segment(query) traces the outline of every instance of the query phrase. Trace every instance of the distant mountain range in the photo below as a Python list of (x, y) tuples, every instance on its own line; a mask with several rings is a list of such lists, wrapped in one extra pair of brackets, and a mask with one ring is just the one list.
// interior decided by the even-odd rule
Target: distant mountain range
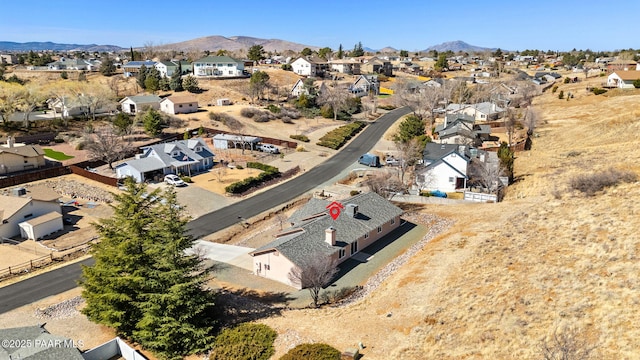
[[(321, 47), (306, 45), (278, 39), (266, 39), (244, 36), (237, 36), (227, 37), (215, 35), (169, 44), (155, 46), (160, 49), (180, 51), (208, 51), (227, 50), (232, 52), (245, 51), (255, 45), (262, 45), (265, 51), (282, 52), (288, 50), (299, 52), (305, 48), (316, 50)], [(113, 45), (101, 45), (91, 44), (87, 45), (73, 44), (65, 44), (49, 42), (29, 42), (23, 43), (0, 41), (0, 51), (9, 51), (20, 52), (32, 50), (37, 51), (49, 50), (58, 51), (87, 51), (94, 52), (113, 51), (117, 52), (128, 49)], [(434, 50), (441, 52), (450, 50), (454, 52), (476, 52), (495, 51), (495, 48), (488, 48), (471, 45), (462, 41), (452, 41), (430, 47), (420, 52), (427, 52)], [(376, 53), (395, 53), (399, 51), (392, 47), (387, 47), (377, 50), (364, 47), (365, 52)]]
[(437, 45), (432, 46), (422, 51), (423, 52), (428, 52), (434, 50), (438, 52), (452, 51), (457, 53), (458, 52), (465, 52), (469, 53), (478, 52), (495, 51), (497, 48), (490, 48), (482, 47), (471, 45), (463, 41), (458, 40), (458, 41), (445, 42)]
[(65, 44), (49, 42), (31, 42), (21, 43), (5, 41), (0, 41), (0, 51), (5, 51), (22, 52), (31, 50), (36, 51), (50, 50), (57, 51), (90, 51), (88, 52), (119, 51), (124, 50), (124, 48), (113, 45), (101, 45), (91, 44), (87, 45), (73, 44)]

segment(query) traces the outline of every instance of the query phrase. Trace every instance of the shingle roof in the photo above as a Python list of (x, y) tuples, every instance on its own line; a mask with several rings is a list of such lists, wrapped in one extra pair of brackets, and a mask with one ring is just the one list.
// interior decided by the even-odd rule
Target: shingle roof
[(42, 148), (38, 145), (25, 145), (23, 146), (15, 146), (10, 148), (8, 147), (0, 146), (0, 153), (4, 152), (11, 153), (27, 157), (37, 157), (45, 154)]
[(25, 221), (23, 221), (28, 223), (33, 226), (39, 225), (50, 221), (56, 219), (62, 218), (62, 215), (57, 212), (53, 211), (42, 215)]
[(195, 96), (185, 95), (181, 96), (173, 95), (162, 99), (162, 101), (170, 101), (174, 104), (196, 103), (197, 103), (197, 98), (193, 97)]
[(121, 103), (127, 100), (128, 99), (134, 103), (138, 104), (153, 103), (158, 102), (158, 104), (161, 100), (162, 99), (158, 96), (154, 95), (137, 95), (133, 96), (130, 96), (126, 97), (120, 101)]
[[(148, 146), (142, 148), (145, 156), (143, 158), (129, 161), (126, 163), (141, 171), (148, 171), (160, 169), (170, 166), (182, 166), (196, 163), (205, 158), (213, 157), (214, 155), (209, 149), (203, 139), (197, 138), (198, 139), (181, 140), (173, 142)], [(176, 157), (169, 155), (175, 150), (179, 150), (180, 154)], [(202, 148), (199, 153), (194, 150), (197, 144), (201, 144)], [(157, 157), (148, 156), (152, 150), (155, 152)], [(153, 162), (151, 159), (155, 159)]]
[[(401, 215), (403, 211), (376, 193), (370, 192), (357, 195), (342, 201), (342, 205), (353, 204), (358, 205), (358, 215), (354, 217), (348, 215), (344, 210), (335, 221), (329, 216), (326, 207), (331, 203), (327, 200), (313, 199), (304, 207), (293, 214), (291, 220), (297, 223), (296, 227), (285, 230), (285, 234), (296, 230), (300, 230), (280, 237), (268, 244), (255, 250), (251, 254), (257, 254), (267, 251), (276, 250), (296, 265), (302, 265), (312, 257), (320, 255), (327, 256), (336, 252), (340, 248), (355, 241), (395, 217)], [(325, 230), (331, 227), (336, 228), (337, 246), (332, 246), (325, 241)]]
[[(27, 327), (23, 327), (4, 329), (0, 329), (0, 339), (13, 340), (18, 344), (30, 344), (30, 346), (7, 347), (3, 345), (0, 349), (0, 359), (42, 360), (57, 360), (61, 359), (70, 360), (83, 360), (81, 353), (76, 347), (72, 346), (73, 342), (67, 338), (50, 334), (43, 326), (31, 326)], [(8, 346), (12, 343), (8, 341)]]
[(640, 79), (640, 71), (636, 70), (628, 70), (626, 71), (615, 71), (614, 73), (618, 75), (622, 80), (627, 81), (633, 81), (639, 79)]
[(31, 202), (31, 199), (19, 197), (8, 196), (4, 195), (0, 195), (0, 222), (5, 219), (8, 219), (20, 210)]
[(463, 156), (469, 157), (466, 151), (467, 147), (465, 145), (465, 153), (460, 154), (459, 149), (461, 145), (455, 144), (442, 144), (430, 142), (425, 145), (423, 153), (423, 159), (426, 161), (436, 161), (441, 159), (445, 157), (451, 153), (456, 152)]

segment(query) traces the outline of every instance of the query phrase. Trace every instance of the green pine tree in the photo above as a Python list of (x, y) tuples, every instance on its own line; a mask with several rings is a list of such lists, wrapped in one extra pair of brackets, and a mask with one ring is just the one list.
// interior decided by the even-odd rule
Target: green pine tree
[(145, 132), (151, 137), (155, 137), (159, 135), (162, 131), (162, 117), (160, 113), (151, 107), (145, 114), (143, 118), (143, 124)]
[(514, 169), (515, 153), (511, 150), (506, 142), (502, 142), (499, 149), (497, 153), (501, 166), (505, 174), (509, 179), (509, 183), (512, 183), (514, 179)]
[(175, 92), (180, 92), (184, 90), (182, 84), (182, 79), (181, 75), (182, 73), (182, 68), (180, 62), (178, 62), (178, 66), (176, 70), (173, 72), (171, 76), (169, 85), (171, 90)]
[(340, 44), (338, 49), (336, 57), (339, 59), (342, 59), (344, 56), (344, 51), (342, 45), (343, 44)]
[(97, 264), (83, 269), (83, 295), (88, 303), (83, 311), (92, 320), (115, 328), (118, 332), (131, 338), (164, 358), (181, 358), (180, 356), (206, 350), (213, 343), (214, 317), (214, 296), (202, 288), (209, 273), (201, 268), (201, 263), (196, 256), (185, 255), (185, 250), (193, 246), (195, 240), (186, 233), (187, 218), (177, 202), (175, 190), (164, 191), (156, 190), (148, 194), (145, 184), (137, 184), (130, 178), (125, 181), (126, 192), (117, 195), (113, 218), (101, 220), (97, 227), (102, 239), (92, 252)]
[(143, 64), (139, 69), (139, 71), (136, 77), (137, 84), (143, 89), (146, 89), (146, 79), (148, 72), (148, 71), (147, 67)]
[(408, 115), (399, 125), (397, 133), (394, 136), (394, 141), (402, 143), (407, 143), (413, 139), (417, 137), (422, 136), (426, 134), (425, 129), (426, 124), (424, 120), (414, 115)]

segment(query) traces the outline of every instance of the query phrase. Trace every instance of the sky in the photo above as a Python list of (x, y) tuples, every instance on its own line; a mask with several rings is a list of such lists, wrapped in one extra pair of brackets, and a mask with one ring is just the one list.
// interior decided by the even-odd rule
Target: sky
[(610, 50), (640, 48), (637, 24), (640, 7), (640, 0), (617, 0), (613, 6), (591, 0), (537, 0), (533, 1), (505, 0), (454, 1), (440, 0), (367, 0), (324, 0), (320, 2), (251, 0), (223, 2), (210, 0), (170, 1), (161, 0), (151, 1), (86, 1), (68, 0), (56, 3), (42, 0), (32, 0), (27, 3), (19, 1), (2, 1), (0, 7), (0, 40), (17, 42), (50, 41), (59, 43), (117, 45), (126, 48), (168, 44), (212, 35), (239, 36), (286, 40), (311, 46), (351, 49), (360, 41), (365, 48), (377, 49), (390, 46), (399, 50), (418, 51), (444, 42), (460, 40), (472, 45), (513, 51), (529, 49), (566, 51), (573, 49)]

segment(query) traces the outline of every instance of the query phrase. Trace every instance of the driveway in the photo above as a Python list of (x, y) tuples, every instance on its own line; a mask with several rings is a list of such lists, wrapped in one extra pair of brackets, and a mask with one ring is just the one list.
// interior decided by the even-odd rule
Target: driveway
[[(195, 184), (189, 184), (185, 187), (175, 187), (178, 203), (186, 207), (187, 213), (194, 219), (211, 212), (222, 208), (234, 202), (234, 198), (227, 197), (207, 190), (200, 187)], [(156, 188), (160, 187), (164, 189), (168, 188), (169, 185), (163, 183), (149, 184), (149, 188)]]
[(201, 240), (197, 240), (192, 248), (186, 251), (189, 253), (197, 253), (201, 256), (207, 259), (232, 265), (251, 271), (253, 271), (252, 258), (248, 253), (256, 249), (232, 245), (222, 244)]

